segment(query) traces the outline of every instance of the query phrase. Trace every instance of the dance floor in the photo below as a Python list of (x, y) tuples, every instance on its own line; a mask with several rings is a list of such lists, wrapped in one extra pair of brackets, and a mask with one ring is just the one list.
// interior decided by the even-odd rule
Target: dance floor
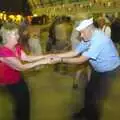
[[(26, 82), (28, 83), (31, 97), (31, 120), (71, 120), (71, 116), (73, 112), (78, 111), (79, 111), (80, 107), (82, 107), (82, 94), (84, 89), (84, 85), (83, 82), (80, 82), (78, 90), (77, 88), (76, 90), (72, 88), (73, 82), (73, 78), (69, 75), (64, 75), (53, 71), (53, 67), (51, 65), (47, 65), (40, 69), (40, 71), (30, 71), (25, 73)], [(120, 118), (120, 81), (116, 80), (112, 91), (111, 96), (105, 103), (103, 120), (114, 120), (112, 119), (119, 120)], [(11, 103), (10, 98), (7, 93), (1, 92), (0, 93), (0, 120), (12, 120), (12, 109), (14, 104)]]

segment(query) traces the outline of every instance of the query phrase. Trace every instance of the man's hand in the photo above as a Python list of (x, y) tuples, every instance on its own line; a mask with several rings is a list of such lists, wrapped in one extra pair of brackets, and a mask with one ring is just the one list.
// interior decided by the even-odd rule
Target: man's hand
[(53, 56), (49, 56), (49, 57), (45, 59), (48, 59), (50, 65), (51, 64), (55, 64), (61, 62), (61, 60), (62, 58), (55, 55), (51, 55)]

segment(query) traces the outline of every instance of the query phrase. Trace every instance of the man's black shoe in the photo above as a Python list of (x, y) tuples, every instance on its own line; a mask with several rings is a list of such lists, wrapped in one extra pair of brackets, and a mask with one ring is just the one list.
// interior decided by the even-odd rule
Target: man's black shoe
[(76, 119), (81, 118), (81, 113), (79, 111), (78, 113), (74, 113), (72, 116), (72, 118)]
[(73, 89), (77, 89), (78, 88), (78, 84), (73, 84)]
[(76, 119), (80, 118), (78, 119), (83, 119), (85, 116), (84, 108), (82, 109), (81, 110), (81, 111), (73, 114), (72, 117), (72, 118)]

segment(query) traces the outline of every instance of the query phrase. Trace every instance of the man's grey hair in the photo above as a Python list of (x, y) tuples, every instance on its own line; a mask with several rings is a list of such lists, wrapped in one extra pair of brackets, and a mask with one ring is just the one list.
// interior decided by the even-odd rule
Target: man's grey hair
[(95, 24), (93, 24), (89, 25), (86, 29), (87, 30), (93, 31), (97, 28), (93, 25)]

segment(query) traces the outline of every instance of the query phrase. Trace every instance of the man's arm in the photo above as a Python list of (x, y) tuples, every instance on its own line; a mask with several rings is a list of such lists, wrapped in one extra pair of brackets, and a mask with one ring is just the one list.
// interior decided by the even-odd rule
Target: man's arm
[(78, 56), (80, 57), (70, 58), (63, 58), (62, 57), (61, 62), (65, 63), (76, 64), (81, 64), (89, 60), (89, 58), (85, 56)]
[(62, 58), (67, 58), (74, 57), (78, 55), (78, 53), (74, 51), (70, 51), (68, 52), (56, 54), (55, 55)]

